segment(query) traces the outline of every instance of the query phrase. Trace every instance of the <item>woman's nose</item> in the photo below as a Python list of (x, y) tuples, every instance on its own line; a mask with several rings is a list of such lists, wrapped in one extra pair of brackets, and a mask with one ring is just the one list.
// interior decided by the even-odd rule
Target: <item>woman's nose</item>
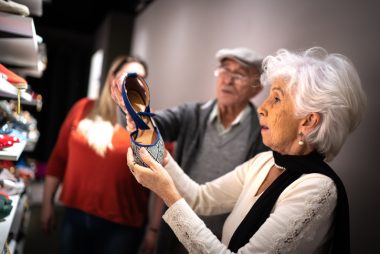
[(265, 109), (265, 102), (267, 101), (265, 101), (258, 107), (257, 111), (260, 117), (261, 116), (265, 116), (267, 113)]

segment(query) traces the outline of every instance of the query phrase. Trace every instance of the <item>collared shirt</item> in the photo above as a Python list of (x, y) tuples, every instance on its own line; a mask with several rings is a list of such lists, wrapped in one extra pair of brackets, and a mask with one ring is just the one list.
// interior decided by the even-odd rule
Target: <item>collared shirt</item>
[(250, 106), (248, 105), (244, 108), (234, 120), (229, 127), (225, 128), (221, 121), (221, 119), (217, 103), (216, 103), (213, 108), (210, 114), (209, 119), (208, 121), (215, 127), (217, 131), (220, 136), (229, 136), (227, 135), (233, 127), (237, 125), (243, 121), (248, 117), (252, 110)]

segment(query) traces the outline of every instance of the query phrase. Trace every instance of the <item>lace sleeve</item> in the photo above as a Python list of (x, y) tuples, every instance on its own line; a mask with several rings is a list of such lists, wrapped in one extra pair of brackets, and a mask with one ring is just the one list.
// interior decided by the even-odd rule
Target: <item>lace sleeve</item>
[(167, 224), (171, 227), (173, 231), (179, 240), (190, 253), (207, 253), (212, 254), (231, 253), (233, 252), (228, 251), (225, 245), (220, 242), (205, 225), (203, 221), (197, 216), (184, 199), (180, 199), (168, 209), (163, 216), (163, 218)]

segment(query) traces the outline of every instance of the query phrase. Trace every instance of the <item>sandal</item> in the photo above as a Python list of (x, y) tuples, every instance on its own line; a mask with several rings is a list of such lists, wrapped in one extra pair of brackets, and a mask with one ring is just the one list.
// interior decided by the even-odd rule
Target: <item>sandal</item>
[(136, 125), (136, 130), (130, 134), (131, 140), (131, 145), (136, 163), (140, 165), (146, 166), (140, 156), (139, 151), (143, 146), (155, 160), (161, 164), (163, 160), (165, 147), (163, 140), (158, 129), (154, 124), (151, 117), (155, 114), (150, 112), (150, 99), (149, 88), (145, 80), (135, 73), (128, 73), (123, 81), (122, 92), (122, 97), (126, 108)]

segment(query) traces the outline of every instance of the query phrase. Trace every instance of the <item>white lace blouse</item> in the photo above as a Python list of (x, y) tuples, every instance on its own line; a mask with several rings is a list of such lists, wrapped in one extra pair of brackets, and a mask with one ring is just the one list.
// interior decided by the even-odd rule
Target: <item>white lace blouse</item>
[[(232, 253), (227, 247), (232, 235), (258, 198), (255, 194), (274, 163), (272, 152), (264, 152), (256, 156), (247, 162), (237, 167), (229, 173), (211, 182), (201, 185), (193, 181), (185, 174), (174, 160), (170, 160), (166, 168), (184, 199), (180, 199), (167, 210), (163, 216), (165, 220), (173, 230), (180, 241), (190, 253)], [(337, 190), (333, 181), (326, 176), (319, 174), (307, 174), (302, 176), (287, 187), (279, 197), (268, 219), (251, 238), (247, 244), (238, 250), (238, 253), (328, 253), (329, 244), (331, 236), (332, 225), (337, 198)], [(222, 213), (231, 213), (224, 223), (222, 241), (217, 239), (196, 214), (203, 215), (213, 215)]]

